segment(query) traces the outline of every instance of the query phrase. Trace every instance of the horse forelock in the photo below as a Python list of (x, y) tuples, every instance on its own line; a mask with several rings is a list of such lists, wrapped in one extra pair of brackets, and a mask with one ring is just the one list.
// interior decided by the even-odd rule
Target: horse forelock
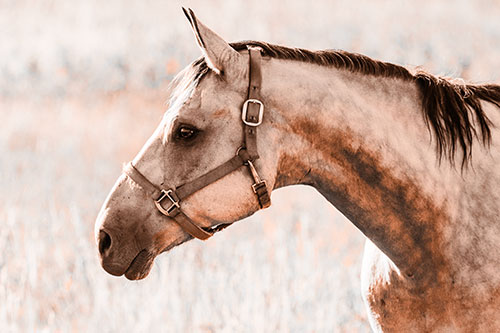
[(171, 92), (168, 102), (169, 110), (173, 108), (178, 104), (182, 104), (187, 101), (192, 94), (193, 90), (196, 88), (200, 81), (209, 71), (209, 69), (203, 58), (199, 58), (194, 61), (179, 73), (176, 76), (169, 85), (169, 89)]
[[(326, 50), (314, 51), (298, 48), (292, 48), (259, 41), (242, 41), (229, 44), (237, 51), (245, 50), (250, 46), (257, 46), (261, 48), (263, 55), (277, 59), (301, 61), (325, 66), (329, 66), (362, 74), (399, 79), (415, 83), (419, 88), (422, 100), (422, 108), (424, 119), (435, 136), (437, 153), (440, 160), (444, 156), (454, 165), (456, 150), (462, 151), (462, 168), (471, 161), (473, 140), (479, 139), (483, 145), (488, 146), (491, 140), (491, 123), (484, 111), (481, 101), (486, 101), (494, 104), (500, 108), (500, 85), (474, 85), (447, 78), (440, 77), (421, 71), (413, 73), (403, 66), (376, 60), (364, 55), (340, 50)], [(185, 77), (196, 85), (210, 70), (202, 57), (192, 63)]]

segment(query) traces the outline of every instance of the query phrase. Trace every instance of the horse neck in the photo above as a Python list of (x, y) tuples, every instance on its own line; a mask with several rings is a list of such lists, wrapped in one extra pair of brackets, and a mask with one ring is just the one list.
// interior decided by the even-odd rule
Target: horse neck
[(435, 243), (440, 237), (439, 226), (449, 223), (447, 199), (452, 191), (451, 184), (461, 173), (450, 167), (439, 167), (435, 150), (422, 114), (420, 97), (416, 86), (411, 82), (400, 79), (365, 75), (348, 71), (300, 62), (271, 60), (264, 67), (264, 80), (271, 89), (263, 91), (264, 98), (273, 111), (273, 120), (283, 135), (276, 187), (299, 183), (312, 185), (383, 251), (403, 273), (412, 276), (431, 271), (443, 259), (436, 256)]

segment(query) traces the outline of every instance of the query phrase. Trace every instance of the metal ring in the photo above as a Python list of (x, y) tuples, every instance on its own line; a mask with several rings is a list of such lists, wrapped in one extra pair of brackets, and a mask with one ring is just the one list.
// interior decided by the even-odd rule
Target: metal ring
[[(241, 146), (237, 149), (236, 154), (236, 156), (239, 156), (239, 152), (244, 149), (246, 150), (246, 147), (242, 146)], [(249, 161), (246, 161), (242, 164), (246, 166), (250, 165), (248, 163), (248, 162)]]

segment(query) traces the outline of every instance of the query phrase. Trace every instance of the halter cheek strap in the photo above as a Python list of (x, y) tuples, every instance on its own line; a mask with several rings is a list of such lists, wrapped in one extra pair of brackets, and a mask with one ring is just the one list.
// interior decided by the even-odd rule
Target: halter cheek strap
[(249, 87), (247, 99), (243, 104), (241, 118), (244, 124), (244, 145), (238, 149), (234, 157), (203, 175), (174, 189), (162, 189), (151, 182), (133, 166), (132, 162), (128, 163), (124, 169), (125, 174), (151, 196), (158, 210), (163, 214), (173, 219), (185, 231), (194, 237), (204, 240), (212, 236), (215, 232), (220, 231), (233, 223), (221, 224), (213, 228), (205, 228), (198, 225), (189, 218), (181, 209), (180, 204), (182, 200), (201, 189), (243, 166), (247, 166), (254, 180), (252, 188), (257, 197), (260, 208), (266, 208), (270, 206), (270, 197), (267, 187), (266, 181), (261, 179), (254, 165), (255, 160), (259, 158), (257, 147), (257, 128), (263, 121), (264, 106), (260, 99), (261, 73), (261, 49), (254, 47), (249, 47)]

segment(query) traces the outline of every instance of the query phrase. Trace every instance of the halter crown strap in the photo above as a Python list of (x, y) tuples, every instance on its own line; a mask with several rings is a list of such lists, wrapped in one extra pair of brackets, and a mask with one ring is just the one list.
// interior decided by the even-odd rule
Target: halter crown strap
[(260, 208), (267, 208), (270, 204), (270, 197), (267, 187), (266, 181), (261, 179), (254, 165), (255, 160), (259, 158), (257, 150), (257, 128), (262, 122), (263, 118), (264, 106), (260, 99), (261, 73), (260, 65), (261, 57), (261, 49), (254, 47), (249, 47), (250, 68), (248, 97), (242, 107), (242, 120), (244, 124), (244, 134), (245, 145), (239, 149), (234, 157), (203, 175), (174, 189), (163, 190), (151, 182), (133, 166), (132, 162), (128, 163), (123, 170), (125, 174), (151, 196), (158, 210), (163, 214), (173, 219), (185, 231), (194, 237), (204, 240), (210, 237), (216, 232), (222, 230), (232, 223), (223, 224), (210, 228), (201, 227), (194, 222), (181, 210), (180, 202), (187, 197), (239, 168), (244, 165), (248, 166), (255, 183), (251, 186), (258, 199)]
[(244, 103), (242, 115), (242, 119), (245, 125), (244, 129), (245, 137), (245, 142), (246, 148), (251, 159), (255, 160), (259, 158), (257, 150), (257, 127), (262, 122), (264, 107), (260, 99), (261, 75), (260, 65), (261, 57), (261, 53), (259, 48), (251, 47), (249, 49), (250, 63), (249, 72), (249, 84), (247, 101)]
[(249, 167), (252, 176), (255, 182), (252, 188), (258, 199), (261, 208), (266, 208), (270, 206), (270, 197), (265, 180), (261, 180), (253, 164), (254, 161), (259, 158), (257, 147), (257, 127), (263, 122), (264, 105), (261, 101), (260, 91), (262, 79), (261, 70), (261, 49), (258, 47), (249, 46), (249, 80), (248, 99), (243, 103), (242, 118), (244, 124), (245, 142), (245, 146), (249, 156), (248, 162), (246, 163)]

